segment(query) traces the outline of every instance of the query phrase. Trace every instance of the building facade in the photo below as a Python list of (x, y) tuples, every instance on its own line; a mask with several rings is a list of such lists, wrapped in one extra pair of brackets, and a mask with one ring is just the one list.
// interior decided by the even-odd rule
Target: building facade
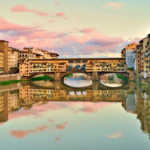
[(2, 65), (1, 65), (3, 69), (3, 73), (7, 73), (8, 71), (8, 44), (9, 42), (4, 40), (0, 40), (0, 49), (1, 53), (0, 51), (1, 55), (0, 53), (1, 57), (1, 62), (3, 61), (3, 64), (1, 63)]
[(3, 73), (4, 63), (4, 53), (1, 49), (0, 51), (0, 74)]
[(19, 61), (18, 57), (20, 52), (18, 52), (20, 51), (15, 48), (9, 47), (8, 56), (8, 71), (12, 73), (14, 72), (18, 72), (19, 68), (18, 70), (19, 65), (18, 62), (19, 64), (18, 60)]
[(121, 58), (108, 58), (106, 59), (100, 58), (96, 60), (94, 59), (90, 59), (90, 57), (88, 61), (88, 59), (43, 59), (45, 60), (38, 59), (40, 60), (34, 59), (30, 60), (26, 60), (19, 65), (19, 72), (21, 76), (31, 76), (32, 74), (45, 73), (63, 73), (70, 70), (70, 71), (75, 69), (76, 70), (82, 70), (90, 73), (95, 72), (127, 72), (127, 66), (125, 62), (125, 59)]

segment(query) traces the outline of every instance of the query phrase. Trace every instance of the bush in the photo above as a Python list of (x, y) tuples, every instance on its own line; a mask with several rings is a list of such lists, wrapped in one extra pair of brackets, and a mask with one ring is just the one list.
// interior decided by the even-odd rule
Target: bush
[(66, 74), (65, 78), (68, 77), (70, 77), (74, 75), (72, 73), (67, 75)]
[(48, 81), (49, 79), (49, 81), (53, 80), (53, 77), (46, 75), (45, 75), (41, 77), (35, 77), (30, 80), (34, 81), (38, 81), (41, 80)]
[(9, 81), (4, 81), (0, 82), (0, 85), (8, 85), (18, 83), (26, 81), (27, 80), (13, 80)]
[(122, 74), (116, 74), (117, 76), (117, 78), (127, 81), (128, 79), (128, 77), (123, 77)]

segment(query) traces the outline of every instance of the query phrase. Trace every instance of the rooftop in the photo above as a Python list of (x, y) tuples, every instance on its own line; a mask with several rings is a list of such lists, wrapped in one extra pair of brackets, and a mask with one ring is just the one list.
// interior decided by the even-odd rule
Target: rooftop
[(9, 43), (9, 42), (4, 40), (0, 40), (0, 42), (5, 42)]

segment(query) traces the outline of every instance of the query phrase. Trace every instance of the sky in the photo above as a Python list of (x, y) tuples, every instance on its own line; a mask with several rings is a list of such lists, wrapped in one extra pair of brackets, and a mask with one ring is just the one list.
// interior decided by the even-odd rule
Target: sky
[(86, 58), (91, 57), (95, 58), (100, 57), (100, 58), (107, 57), (121, 57), (121, 50), (127, 45), (133, 42), (139, 42), (140, 39), (145, 37), (150, 31), (150, 18), (149, 20), (150, 8), (149, 10), (150, 1), (146, 0), (116, 0), (112, 1), (108, 0), (77, 0), (73, 1), (67, 0), (60, 0), (56, 1), (50, 0), (38, 0), (34, 1), (28, 0), (0, 0), (1, 3), (0, 8), (0, 39), (9, 41), (9, 46), (12, 47), (18, 48), (22, 51), (24, 47), (31, 47), (44, 49), (49, 51), (58, 53), (60, 58)]

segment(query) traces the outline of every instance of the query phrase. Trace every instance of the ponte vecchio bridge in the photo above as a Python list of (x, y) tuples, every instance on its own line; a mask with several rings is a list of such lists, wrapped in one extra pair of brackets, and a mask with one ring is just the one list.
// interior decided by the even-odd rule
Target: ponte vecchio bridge
[(64, 76), (65, 76), (71, 73), (85, 73), (91, 76), (93, 80), (99, 80), (99, 74), (114, 73), (128, 74), (127, 73), (127, 66), (124, 58), (68, 58), (64, 59), (34, 59), (26, 60), (19, 65), (19, 71), (20, 73), (23, 77), (30, 78), (36, 75), (41, 74), (49, 75), (53, 77), (55, 81), (56, 80), (62, 80)]

